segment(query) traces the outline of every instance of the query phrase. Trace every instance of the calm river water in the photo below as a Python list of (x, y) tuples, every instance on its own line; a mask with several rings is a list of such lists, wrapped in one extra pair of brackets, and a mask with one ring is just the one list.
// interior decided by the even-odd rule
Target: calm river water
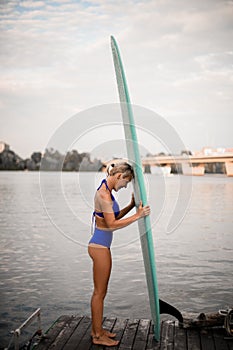
[[(90, 237), (92, 205), (94, 191), (105, 174), (97, 173), (44, 173), (20, 172), (0, 172), (0, 233), (1, 237), (0, 258), (0, 347), (7, 346), (9, 339), (9, 331), (15, 328), (39, 306), (42, 310), (42, 322), (44, 330), (62, 314), (90, 314), (89, 303), (92, 291), (92, 268), (90, 259), (87, 253), (87, 243)], [(152, 211), (151, 218), (152, 222), (160, 297), (183, 311), (213, 311), (233, 305), (233, 263), (233, 179), (220, 175), (197, 177), (174, 176), (169, 177), (146, 175), (146, 184)], [(105, 314), (109, 316), (150, 318), (148, 297), (137, 227), (136, 223), (126, 228), (115, 232), (112, 250), (113, 266), (108, 295), (106, 299)], [(177, 208), (177, 224), (181, 215), (183, 219), (171, 233), (166, 232), (167, 223), (176, 203), (178, 193), (183, 197), (184, 208)], [(117, 195), (119, 203), (123, 206), (130, 201), (132, 189), (131, 184), (128, 189), (121, 190)], [(187, 186), (187, 191), (180, 191), (181, 186)]]

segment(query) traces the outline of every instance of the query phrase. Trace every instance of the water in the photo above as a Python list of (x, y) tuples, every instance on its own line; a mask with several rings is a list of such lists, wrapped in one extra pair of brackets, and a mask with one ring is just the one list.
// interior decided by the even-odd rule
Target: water
[[(92, 291), (92, 270), (91, 261), (87, 253), (86, 245), (90, 235), (90, 227), (93, 193), (103, 174), (85, 173), (44, 173), (39, 180), (39, 173), (25, 172), (0, 172), (0, 233), (1, 237), (0, 258), (0, 329), (1, 347), (6, 346), (10, 338), (9, 331), (15, 328), (39, 306), (42, 310), (42, 322), (44, 331), (62, 314), (90, 314), (89, 303)], [(153, 226), (153, 230), (160, 297), (183, 311), (213, 311), (233, 305), (232, 280), (233, 221), (232, 217), (233, 201), (233, 179), (217, 175), (192, 178), (192, 194), (188, 210), (182, 222), (174, 232), (167, 234), (165, 230), (171, 208), (176, 199), (177, 176), (165, 178), (149, 174), (146, 179), (150, 202), (152, 209), (151, 219)], [(108, 294), (105, 305), (105, 314), (109, 316), (150, 318), (150, 314), (144, 270), (136, 223), (126, 228), (115, 232), (112, 250), (113, 260), (113, 267)], [(122, 206), (129, 202), (132, 188), (120, 191), (118, 199)], [(190, 178), (180, 176), (181, 181), (190, 185)]]

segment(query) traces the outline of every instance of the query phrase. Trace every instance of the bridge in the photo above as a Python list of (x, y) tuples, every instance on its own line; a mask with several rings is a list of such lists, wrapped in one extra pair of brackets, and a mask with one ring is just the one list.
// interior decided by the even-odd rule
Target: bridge
[(144, 167), (149, 165), (150, 167), (159, 166), (166, 166), (168, 167), (172, 165), (176, 165), (181, 164), (182, 168), (183, 175), (204, 175), (205, 168), (205, 164), (210, 163), (225, 163), (226, 172), (227, 176), (233, 176), (233, 152), (226, 152), (219, 154), (215, 153), (208, 155), (200, 154), (196, 155), (166, 156), (167, 155), (162, 156), (158, 156), (146, 157), (142, 159), (142, 163)]

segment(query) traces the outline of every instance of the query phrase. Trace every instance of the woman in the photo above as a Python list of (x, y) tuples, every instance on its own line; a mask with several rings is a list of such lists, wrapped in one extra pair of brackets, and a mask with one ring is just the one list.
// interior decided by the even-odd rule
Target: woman
[(115, 346), (120, 342), (112, 339), (117, 335), (107, 331), (102, 328), (102, 324), (104, 301), (107, 291), (108, 283), (111, 271), (112, 261), (110, 248), (112, 240), (113, 231), (125, 227), (139, 219), (150, 214), (150, 210), (149, 206), (143, 207), (141, 202), (135, 214), (126, 218), (122, 219), (135, 205), (133, 194), (130, 204), (124, 208), (120, 210), (117, 202), (112, 194), (112, 190), (117, 192), (122, 188), (126, 188), (128, 184), (134, 177), (133, 170), (129, 163), (121, 163), (111, 164), (107, 169), (107, 178), (103, 180), (96, 192), (94, 200), (95, 208), (93, 215), (93, 219), (95, 219), (95, 226), (93, 235), (88, 246), (88, 252), (93, 262), (93, 270), (94, 290), (91, 301), (92, 321), (92, 339), (94, 344), (110, 346)]

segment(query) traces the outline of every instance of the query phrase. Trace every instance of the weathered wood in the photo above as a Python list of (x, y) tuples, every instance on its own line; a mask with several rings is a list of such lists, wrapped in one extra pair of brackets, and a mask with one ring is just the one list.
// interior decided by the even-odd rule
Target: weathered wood
[(169, 322), (168, 333), (168, 345), (167, 350), (173, 350), (174, 346), (174, 335), (175, 321), (167, 321)]
[[(88, 329), (90, 330), (91, 325), (91, 321), (89, 317), (84, 316), (81, 320), (76, 328), (69, 339), (66, 343), (63, 349), (66, 350), (73, 350), (78, 348), (79, 344), (84, 336)], [(89, 334), (90, 336), (90, 333)]]
[(197, 330), (193, 329), (194, 330), (187, 329), (187, 349), (196, 350), (200, 350), (201, 348), (199, 333)]
[(114, 326), (116, 322), (116, 318), (108, 318), (106, 317), (103, 322), (103, 328), (111, 332), (112, 332)]
[(226, 331), (223, 329), (216, 329), (213, 333), (214, 342), (215, 344), (215, 348), (218, 350), (218, 349), (223, 350), (229, 350), (226, 339), (223, 338), (226, 336)]
[(66, 343), (68, 341), (75, 329), (78, 325), (82, 318), (83, 317), (71, 316), (69, 320), (64, 326), (64, 327), (53, 342), (51, 344), (48, 349), (49, 350), (62, 350)]
[[(115, 321), (115, 323), (112, 329), (112, 332), (117, 334), (115, 339), (121, 341), (124, 331), (128, 322), (128, 319), (118, 319), (118, 317)], [(116, 350), (120, 347), (117, 346), (113, 346), (115, 347), (111, 347), (112, 350)], [(111, 348), (109, 347), (105, 347), (106, 349), (110, 349)]]
[(130, 320), (127, 322), (126, 327), (124, 331), (123, 336), (120, 343), (119, 349), (122, 350), (131, 350), (134, 339), (136, 335), (137, 330), (139, 323), (139, 319), (136, 319), (132, 321)]
[(78, 345), (78, 349), (81, 350), (86, 350), (90, 349), (92, 345), (91, 328), (91, 323), (90, 323), (86, 331), (79, 344)]
[(150, 329), (150, 324), (151, 322), (152, 321), (143, 319), (139, 321), (139, 323), (136, 335), (133, 346), (132, 350), (145, 350), (147, 346), (147, 341)]
[(66, 316), (61, 316), (50, 328), (47, 333), (45, 338), (41, 339), (40, 343), (36, 346), (35, 350), (105, 350), (109, 349), (116, 350), (203, 350), (233, 350), (233, 339), (227, 336), (226, 330), (222, 328), (180, 328), (177, 322), (173, 321), (163, 321), (161, 324), (161, 334), (160, 341), (156, 342), (154, 338), (154, 331), (152, 321), (143, 319), (130, 320), (128, 319), (104, 318), (103, 323), (103, 327), (108, 330), (117, 334), (116, 339), (120, 341), (119, 345), (114, 347), (101, 346), (92, 344), (91, 331), (91, 321), (90, 317)]
[(70, 321), (70, 316), (64, 315), (59, 318), (59, 319), (55, 321), (46, 333), (44, 337), (42, 338), (40, 342), (37, 346), (36, 349), (39, 350), (47, 350), (52, 343), (54, 342), (56, 338), (62, 330), (66, 324)]
[(204, 350), (215, 350), (215, 346), (213, 337), (213, 333), (211, 329), (205, 329), (200, 331), (201, 349)]
[(174, 337), (173, 331), (174, 323), (173, 321), (165, 321), (161, 324), (163, 324), (161, 335), (161, 342), (160, 349), (163, 350), (168, 350), (173, 349)]
[(187, 331), (183, 328), (178, 327), (175, 323), (174, 330), (174, 350), (186, 350), (187, 348)]
[(226, 341), (227, 341), (228, 346), (228, 350), (233, 350), (233, 337), (227, 337)]
[[(156, 341), (154, 337), (154, 325), (151, 323), (148, 337), (146, 350), (159, 350), (160, 348), (160, 342)], [(161, 332), (162, 330), (162, 324), (161, 326)]]

